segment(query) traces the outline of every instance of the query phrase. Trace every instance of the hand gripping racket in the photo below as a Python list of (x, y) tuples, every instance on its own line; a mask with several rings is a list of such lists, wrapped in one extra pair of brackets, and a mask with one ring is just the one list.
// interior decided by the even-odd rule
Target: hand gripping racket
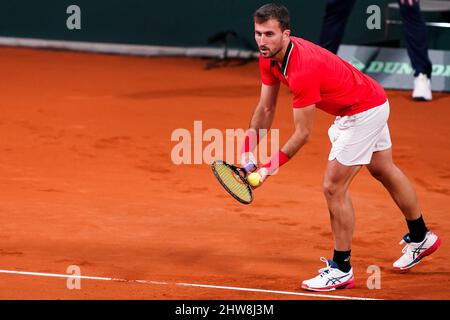
[(251, 171), (255, 167), (249, 168), (240, 168), (227, 163), (223, 161), (214, 161), (211, 165), (212, 170), (214, 174), (221, 184), (225, 190), (237, 200), (244, 204), (249, 204), (252, 202), (253, 198), (252, 188), (247, 181), (246, 176), (247, 172)]

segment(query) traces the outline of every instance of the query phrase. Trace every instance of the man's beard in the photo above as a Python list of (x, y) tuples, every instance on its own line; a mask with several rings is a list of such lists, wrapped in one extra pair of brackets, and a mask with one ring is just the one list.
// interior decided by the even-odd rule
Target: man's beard
[(267, 47), (263, 47), (269, 51), (265, 51), (263, 52), (260, 47), (260, 52), (263, 56), (265, 58), (272, 58), (278, 54), (282, 49), (282, 47), (281, 47), (277, 50), (275, 52), (271, 51)]

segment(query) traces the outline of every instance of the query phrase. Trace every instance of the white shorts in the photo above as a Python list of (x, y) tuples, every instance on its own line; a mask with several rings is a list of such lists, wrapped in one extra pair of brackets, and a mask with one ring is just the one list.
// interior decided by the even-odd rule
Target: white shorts
[(340, 116), (336, 117), (334, 124), (329, 128), (328, 133), (332, 146), (328, 159), (330, 161), (336, 159), (342, 164), (348, 166), (370, 164), (373, 152), (389, 149), (392, 145), (387, 122), (389, 115), (389, 103), (387, 100), (384, 104), (354, 115), (348, 116)]

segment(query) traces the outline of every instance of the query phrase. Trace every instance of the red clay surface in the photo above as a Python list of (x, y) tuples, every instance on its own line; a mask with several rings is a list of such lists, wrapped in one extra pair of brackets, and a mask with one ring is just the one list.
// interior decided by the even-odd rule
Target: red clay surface
[[(260, 81), (256, 62), (240, 67), (203, 70), (205, 60), (158, 58), (143, 58), (1, 48), (0, 151), (0, 269), (64, 274), (69, 265), (80, 265), (82, 275), (165, 281), (168, 285), (157, 285), (88, 280), (81, 280), (81, 290), (68, 290), (64, 279), (5, 274), (0, 273), (0, 299), (316, 299), (308, 297), (183, 287), (174, 284), (181, 282), (300, 292), (300, 281), (315, 275), (322, 266), (319, 256), (331, 257), (332, 239), (326, 206), (321, 190), (322, 175), (330, 145), (326, 134), (333, 117), (318, 111), (312, 141), (261, 188), (256, 190), (254, 202), (248, 206), (241, 205), (225, 193), (213, 176), (208, 165), (173, 165), (169, 154), (176, 143), (171, 141), (171, 133), (178, 128), (193, 130), (193, 120), (203, 120), (203, 128), (245, 128), (258, 98)], [(449, 235), (450, 153), (450, 95), (437, 93), (432, 103), (413, 103), (408, 92), (389, 92), (391, 107), (390, 125), (396, 161), (415, 185), (428, 226), (444, 239), (441, 248), (407, 273), (394, 272), (390, 266), (402, 252), (398, 242), (407, 230), (403, 217), (381, 185), (370, 177), (366, 169), (358, 175), (351, 188), (357, 218), (352, 257), (356, 280), (356, 288), (332, 293), (336, 295), (391, 299), (450, 299)], [(293, 132), (289, 92), (283, 87), (274, 126), (280, 129), (282, 142)], [(369, 290), (366, 285), (370, 264), (381, 267), (381, 290)]]

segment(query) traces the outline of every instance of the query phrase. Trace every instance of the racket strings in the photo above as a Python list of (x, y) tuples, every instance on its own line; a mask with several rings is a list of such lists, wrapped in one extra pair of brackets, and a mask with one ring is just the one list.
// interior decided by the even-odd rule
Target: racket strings
[(251, 201), (251, 194), (248, 187), (241, 179), (232, 169), (227, 166), (223, 164), (216, 164), (215, 167), (216, 171), (224, 184), (226, 185), (228, 189), (238, 197), (245, 201)]

